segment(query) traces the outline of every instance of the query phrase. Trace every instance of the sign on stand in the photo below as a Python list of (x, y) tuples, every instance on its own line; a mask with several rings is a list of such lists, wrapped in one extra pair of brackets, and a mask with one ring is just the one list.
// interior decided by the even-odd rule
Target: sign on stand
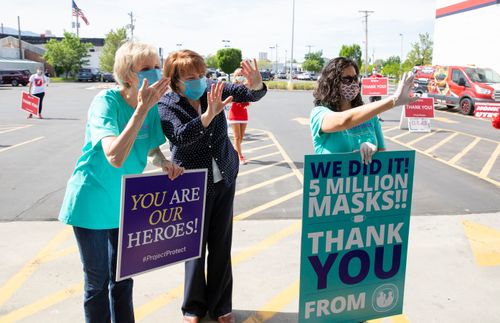
[(402, 313), (412, 194), (415, 151), (377, 152), (371, 164), (365, 165), (361, 162), (359, 153), (305, 155), (301, 244), (299, 323), (329, 323), (334, 322), (355, 323)]
[(431, 132), (431, 126), (430, 119), (434, 117), (434, 98), (422, 97), (416, 101), (404, 107), (404, 118), (408, 118), (408, 128), (410, 132)]

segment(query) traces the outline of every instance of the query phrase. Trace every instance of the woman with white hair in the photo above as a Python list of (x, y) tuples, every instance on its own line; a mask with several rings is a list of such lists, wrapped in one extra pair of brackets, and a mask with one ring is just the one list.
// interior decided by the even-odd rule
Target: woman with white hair
[(116, 53), (114, 67), (114, 75), (119, 84), (118, 88), (104, 90), (95, 97), (89, 108), (84, 146), (73, 173), (68, 182), (66, 193), (59, 217), (60, 221), (73, 227), (79, 250), (84, 272), (84, 309), (86, 322), (134, 322), (132, 295), (133, 281), (128, 279), (117, 282), (115, 278), (118, 245), (118, 234), (120, 207), (121, 181), (123, 175), (142, 173), (149, 159), (152, 164), (162, 168), (171, 180), (182, 174), (184, 169), (167, 160), (159, 148), (166, 140), (163, 134), (157, 107), (158, 100), (168, 90), (169, 80), (161, 77), (158, 54), (155, 48), (146, 44), (130, 42), (121, 46)]

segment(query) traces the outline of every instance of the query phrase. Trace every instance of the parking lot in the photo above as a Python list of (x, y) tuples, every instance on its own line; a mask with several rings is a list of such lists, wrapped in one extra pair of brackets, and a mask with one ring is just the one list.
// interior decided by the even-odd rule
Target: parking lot
[[(399, 129), (400, 109), (383, 114), (383, 129), (389, 150), (414, 149), (417, 153), (404, 311), (400, 316), (370, 321), (380, 323), (395, 322), (498, 322), (500, 312), (497, 305), (500, 268), (500, 212), (498, 202), (500, 193), (499, 133), (486, 121), (447, 111), (436, 111), (431, 133), (412, 133)], [(0, 271), (0, 322), (82, 322), (81, 298), (82, 294), (81, 266), (71, 230), (55, 221), (67, 180), (81, 148), (87, 109), (91, 99), (100, 89), (109, 86), (99, 83), (52, 84), (48, 90), (44, 119), (27, 120), (18, 106), (21, 88), (0, 88), (0, 186), (1, 194), (0, 252), (5, 260)], [(302, 190), (303, 155), (312, 153), (308, 122), (308, 114), (312, 106), (311, 91), (270, 91), (262, 101), (251, 105), (249, 129), (242, 149), (249, 163), (240, 168), (235, 202), (233, 260), (235, 282), (234, 291), (234, 306), (237, 322), (297, 322)], [(183, 289), (183, 265), (176, 265), (136, 277), (134, 297), (137, 321), (142, 322), (179, 322), (181, 318), (180, 307)], [(145, 172), (156, 171), (149, 166)], [(167, 144), (161, 148), (168, 153)]]

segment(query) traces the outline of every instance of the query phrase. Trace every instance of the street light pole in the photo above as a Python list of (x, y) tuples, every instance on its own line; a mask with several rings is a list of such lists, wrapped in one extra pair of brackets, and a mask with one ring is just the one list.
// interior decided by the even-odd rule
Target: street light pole
[(223, 46), (225, 48), (231, 47), (229, 46), (230, 40), (222, 40)]
[(404, 36), (401, 32), (399, 35), (401, 38), (401, 50), (400, 63), (402, 67), (403, 61), (403, 38)]

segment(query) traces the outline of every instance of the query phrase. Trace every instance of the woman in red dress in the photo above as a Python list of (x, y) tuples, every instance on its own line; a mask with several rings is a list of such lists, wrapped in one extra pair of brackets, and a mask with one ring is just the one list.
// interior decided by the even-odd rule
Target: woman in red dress
[[(228, 115), (229, 123), (231, 126), (234, 138), (234, 145), (239, 157), (240, 162), (241, 166), (247, 163), (242, 153), (241, 146), (244, 136), (248, 120), (247, 108), (250, 104), (247, 102), (232, 102), (230, 110)], [(233, 83), (245, 83), (246, 81), (244, 76), (243, 76), (241, 68), (237, 68), (233, 74)]]

